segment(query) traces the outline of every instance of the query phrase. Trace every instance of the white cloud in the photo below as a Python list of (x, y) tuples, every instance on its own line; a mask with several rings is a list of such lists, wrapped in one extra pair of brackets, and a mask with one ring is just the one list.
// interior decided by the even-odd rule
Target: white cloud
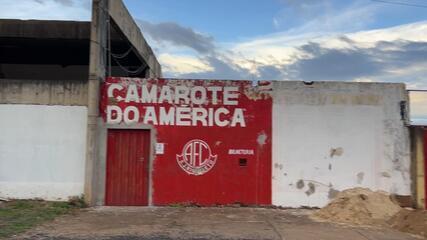
[(427, 21), (425, 21), (388, 28), (350, 33), (328, 33), (310, 32), (293, 35), (288, 31), (260, 37), (244, 42), (237, 43), (230, 48), (238, 56), (244, 56), (248, 59), (256, 59), (261, 62), (266, 63), (272, 63), (269, 59), (273, 58), (281, 63), (291, 63), (295, 60), (295, 56), (302, 53), (296, 48), (309, 42), (316, 42), (320, 44), (325, 48), (335, 48), (342, 49), (355, 47), (341, 38), (345, 37), (356, 42), (358, 47), (371, 47), (380, 41), (395, 41), (399, 40), (418, 41), (427, 41)]
[(421, 22), (411, 23), (388, 28), (372, 30), (368, 31), (361, 31), (345, 35), (349, 38), (362, 43), (371, 44), (380, 41), (395, 41), (399, 40), (418, 41), (423, 41), (423, 42), (427, 41), (427, 21), (423, 21)]
[(184, 74), (204, 72), (211, 71), (214, 69), (206, 63), (202, 61), (198, 58), (194, 56), (188, 55), (177, 55), (164, 53), (157, 56), (162, 66), (163, 70), (168, 72), (172, 72), (176, 74)]

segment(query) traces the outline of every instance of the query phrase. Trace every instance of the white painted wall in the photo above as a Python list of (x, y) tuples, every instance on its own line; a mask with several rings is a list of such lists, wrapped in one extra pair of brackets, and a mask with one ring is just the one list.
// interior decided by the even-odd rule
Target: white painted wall
[(31, 198), (40, 198), (48, 200), (67, 200), (69, 196), (74, 196), (83, 194), (86, 140), (87, 108), (83, 106), (57, 106), (35, 105), (11, 105), (0, 105), (0, 197), (24, 199)]
[(305, 85), (301, 82), (275, 82), (273, 88), (273, 204), (292, 207), (309, 206), (321, 207), (327, 204), (330, 198), (338, 191), (354, 187), (365, 187), (375, 190), (380, 190), (403, 195), (410, 195), (410, 171), (409, 138), (408, 131), (400, 114), (400, 101), (407, 101), (407, 95), (402, 84), (353, 83), (316, 82), (312, 85)]

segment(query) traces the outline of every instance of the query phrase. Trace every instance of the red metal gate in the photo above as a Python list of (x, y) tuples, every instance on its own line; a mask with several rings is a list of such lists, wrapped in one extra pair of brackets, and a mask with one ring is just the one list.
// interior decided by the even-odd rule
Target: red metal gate
[(112, 206), (141, 206), (148, 205), (148, 175), (150, 140), (150, 135), (148, 130), (134, 130), (110, 129), (108, 131), (107, 154), (106, 189), (106, 196), (105, 204)]

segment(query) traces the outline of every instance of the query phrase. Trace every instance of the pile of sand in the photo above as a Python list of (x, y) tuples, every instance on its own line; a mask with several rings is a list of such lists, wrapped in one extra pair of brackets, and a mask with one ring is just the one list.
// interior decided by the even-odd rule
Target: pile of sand
[(378, 191), (374, 192), (365, 188), (353, 188), (340, 192), (329, 204), (312, 215), (315, 220), (319, 220), (353, 224), (360, 225), (370, 225), (374, 224), (379, 225), (383, 225), (402, 209), (398, 204), (392, 201), (387, 193)]
[(423, 236), (427, 239), (427, 211), (423, 210), (414, 210), (402, 209), (399, 213), (392, 217), (388, 222), (390, 223), (391, 227), (400, 231), (411, 233)]

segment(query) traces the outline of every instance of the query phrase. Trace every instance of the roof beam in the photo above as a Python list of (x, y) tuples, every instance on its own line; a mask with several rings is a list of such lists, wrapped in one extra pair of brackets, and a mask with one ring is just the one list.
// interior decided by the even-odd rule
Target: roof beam
[(114, 22), (133, 47), (137, 50), (138, 53), (143, 59), (147, 64), (149, 68), (149, 77), (161, 77), (161, 67), (154, 54), (151, 48), (146, 41), (140, 29), (134, 20), (125, 6), (122, 0), (109, 0), (108, 7), (109, 15)]

